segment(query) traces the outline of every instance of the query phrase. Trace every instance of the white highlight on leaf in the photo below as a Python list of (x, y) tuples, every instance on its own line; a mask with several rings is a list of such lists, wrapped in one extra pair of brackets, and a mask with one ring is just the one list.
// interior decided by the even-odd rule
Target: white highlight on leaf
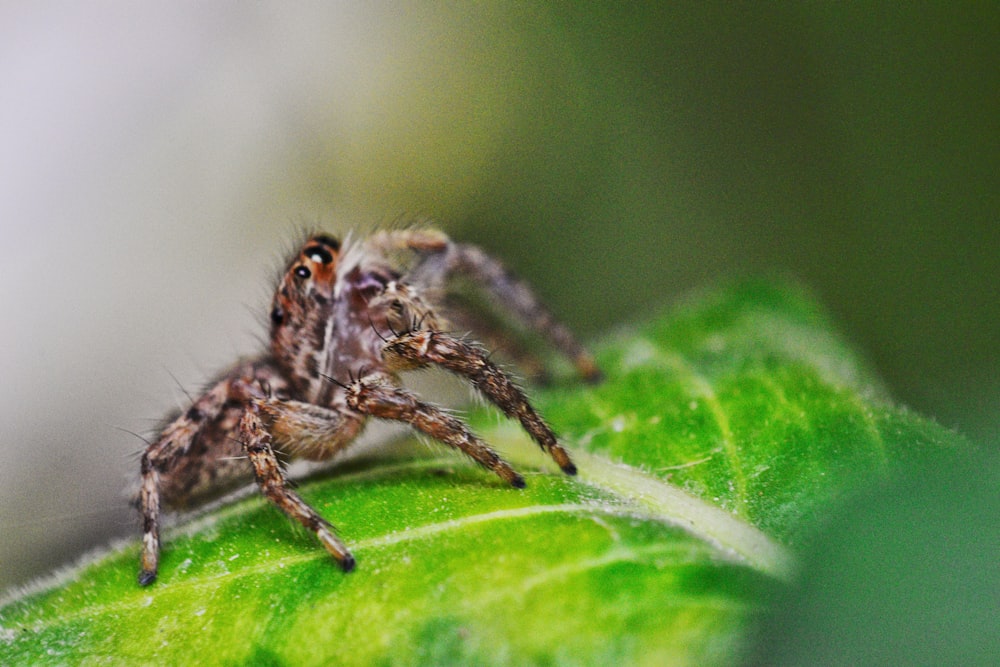
[(581, 480), (593, 484), (631, 501), (649, 511), (656, 517), (683, 528), (693, 535), (716, 546), (724, 553), (759, 570), (781, 579), (789, 579), (793, 571), (793, 557), (783, 546), (743, 519), (630, 466), (613, 462), (604, 457), (583, 452), (575, 452)]

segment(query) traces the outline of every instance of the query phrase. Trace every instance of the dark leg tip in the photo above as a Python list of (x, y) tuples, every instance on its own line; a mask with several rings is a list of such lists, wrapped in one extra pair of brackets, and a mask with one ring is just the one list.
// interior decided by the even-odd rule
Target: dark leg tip
[(342, 570), (346, 573), (353, 571), (355, 569), (356, 563), (355, 559), (352, 554), (347, 554), (343, 559), (338, 562)]
[(519, 488), (526, 488), (526, 483), (524, 478), (517, 474), (510, 482), (512, 487)]
[(561, 467), (561, 468), (564, 473), (571, 476), (575, 476), (577, 473), (577, 467), (571, 462)]
[(156, 580), (157, 576), (156, 572), (142, 570), (138, 577), (138, 582), (140, 586), (148, 586)]

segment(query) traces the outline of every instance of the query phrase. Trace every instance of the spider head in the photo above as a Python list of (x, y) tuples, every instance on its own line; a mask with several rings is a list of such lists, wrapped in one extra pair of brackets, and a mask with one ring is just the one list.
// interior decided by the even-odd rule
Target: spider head
[(299, 367), (313, 357), (313, 352), (322, 349), (324, 343), (325, 329), (332, 310), (340, 255), (340, 242), (335, 238), (324, 235), (314, 235), (308, 239), (293, 257), (280, 281), (275, 293), (270, 314), (272, 350), (281, 362), (291, 368)]

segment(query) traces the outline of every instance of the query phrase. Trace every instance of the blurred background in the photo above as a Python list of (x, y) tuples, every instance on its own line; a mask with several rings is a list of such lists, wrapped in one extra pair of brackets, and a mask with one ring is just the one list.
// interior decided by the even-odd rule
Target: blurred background
[(486, 247), (538, 288), (556, 313), (587, 338), (661, 308), (692, 288), (747, 274), (788, 274), (811, 287), (901, 402), (994, 448), (1000, 437), (1000, 258), (1000, 11), (995, 4), (769, 3), (692, 2), (619, 7), (612, 3), (296, 3), (243, 3), (7, 2), (0, 5), (0, 405), (0, 589), (20, 583), (115, 537), (137, 535), (138, 525), (122, 491), (137, 474), (142, 435), (221, 367), (259, 347), (274, 274), (303, 228), (362, 229), (408, 216), (435, 218), (451, 235)]

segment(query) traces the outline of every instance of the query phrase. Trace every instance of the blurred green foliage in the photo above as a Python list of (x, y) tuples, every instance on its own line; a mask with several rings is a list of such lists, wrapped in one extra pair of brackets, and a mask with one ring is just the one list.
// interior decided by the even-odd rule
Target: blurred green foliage
[(1000, 652), (1000, 534), (996, 529), (996, 518), (1000, 513), (1000, 458), (978, 454), (943, 458), (897, 471), (890, 479), (874, 485), (828, 516), (808, 542), (798, 585), (782, 592), (759, 630), (759, 644), (748, 664), (788, 665), (877, 664), (934, 665), (994, 665)]

